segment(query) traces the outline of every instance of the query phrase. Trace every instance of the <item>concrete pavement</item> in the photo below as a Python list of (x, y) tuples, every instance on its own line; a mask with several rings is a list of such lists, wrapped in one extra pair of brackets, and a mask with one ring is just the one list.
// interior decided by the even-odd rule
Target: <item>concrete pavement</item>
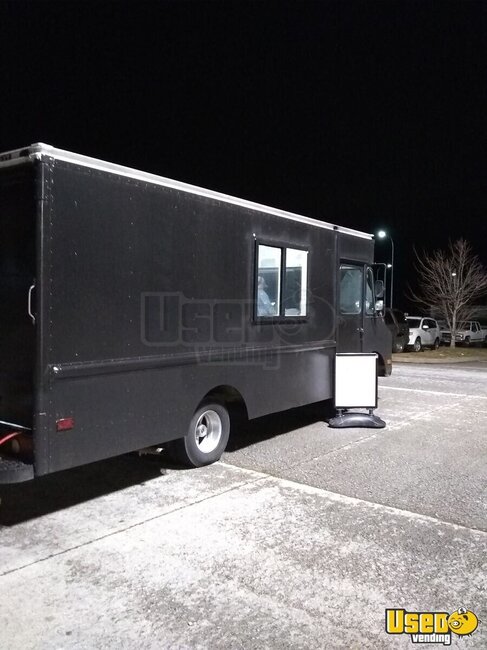
[(482, 363), (471, 368), (400, 366), (391, 378), (380, 380), (380, 415), (389, 424), (385, 430), (330, 430), (318, 419), (316, 409), (303, 409), (255, 421), (240, 432), (220, 464), (192, 471), (170, 469), (162, 476), (158, 462), (125, 457), (50, 476), (28, 484), (0, 487), (0, 646), (1, 650), (92, 648), (354, 648), (411, 648), (410, 637), (384, 633), (384, 608), (403, 607), (408, 610), (447, 611), (469, 606), (484, 621), (470, 639), (453, 639), (452, 647), (477, 648), (487, 647), (486, 559), (487, 551), (486, 483), (487, 369)]

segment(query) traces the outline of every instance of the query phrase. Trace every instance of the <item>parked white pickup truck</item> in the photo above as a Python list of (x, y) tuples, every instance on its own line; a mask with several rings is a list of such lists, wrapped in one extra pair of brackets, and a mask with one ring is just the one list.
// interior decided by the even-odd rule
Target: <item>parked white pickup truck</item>
[[(455, 342), (466, 346), (477, 343), (478, 344), (483, 344), (487, 345), (487, 328), (481, 328), (479, 321), (466, 321), (460, 323), (456, 331)], [(446, 344), (450, 344), (451, 340), (451, 331), (443, 328), (440, 333), (442, 343)]]

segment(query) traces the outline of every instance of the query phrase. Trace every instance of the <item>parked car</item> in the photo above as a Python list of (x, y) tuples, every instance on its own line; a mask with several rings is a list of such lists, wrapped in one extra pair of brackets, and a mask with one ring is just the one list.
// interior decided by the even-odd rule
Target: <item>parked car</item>
[[(487, 344), (487, 330), (481, 327), (480, 323), (477, 321), (466, 321), (460, 323), (457, 328), (455, 336), (455, 342), (467, 346), (478, 343), (479, 344)], [(442, 343), (450, 344), (451, 340), (451, 331), (447, 328), (441, 330), (440, 337)]]
[(437, 321), (431, 318), (407, 316), (407, 320), (409, 328), (409, 336), (408, 347), (412, 347), (415, 352), (419, 352), (425, 347), (430, 347), (434, 349), (438, 349), (440, 342), (440, 329)]
[(409, 338), (409, 326), (405, 314), (401, 311), (396, 309), (386, 308), (384, 317), (385, 322), (392, 334), (392, 348), (393, 352), (403, 352), (408, 344)]

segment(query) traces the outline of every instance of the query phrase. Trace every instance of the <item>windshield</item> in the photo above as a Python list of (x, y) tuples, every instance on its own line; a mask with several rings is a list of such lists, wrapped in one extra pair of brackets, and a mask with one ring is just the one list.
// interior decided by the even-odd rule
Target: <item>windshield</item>
[(417, 318), (407, 318), (408, 324), (410, 328), (418, 328), (420, 327), (421, 319)]

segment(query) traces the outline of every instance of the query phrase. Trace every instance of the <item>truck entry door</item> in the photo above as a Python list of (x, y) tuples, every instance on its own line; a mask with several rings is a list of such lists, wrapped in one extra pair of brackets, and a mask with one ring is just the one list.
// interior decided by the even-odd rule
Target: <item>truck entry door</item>
[(339, 271), (339, 287), (337, 323), (338, 323), (338, 335), (337, 348), (338, 352), (363, 352), (364, 317), (363, 310), (364, 278), (364, 265), (359, 263), (355, 264), (342, 262)]

